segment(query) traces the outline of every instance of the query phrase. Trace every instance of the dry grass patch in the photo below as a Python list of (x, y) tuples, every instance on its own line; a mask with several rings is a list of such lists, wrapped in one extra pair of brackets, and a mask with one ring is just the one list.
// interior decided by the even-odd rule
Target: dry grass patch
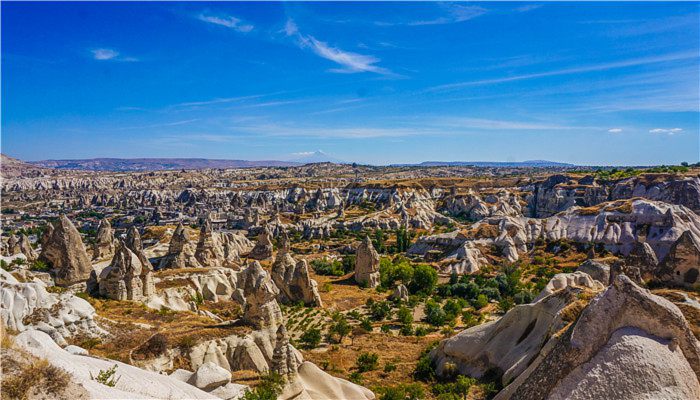
[(37, 397), (39, 393), (46, 394), (55, 398), (60, 398), (64, 391), (70, 383), (70, 375), (63, 370), (48, 363), (48, 361), (41, 359), (33, 359), (26, 363), (18, 363), (12, 366), (12, 370), (8, 371), (6, 365), (2, 380), (2, 387), (3, 397), (7, 396), (10, 399), (25, 399)]

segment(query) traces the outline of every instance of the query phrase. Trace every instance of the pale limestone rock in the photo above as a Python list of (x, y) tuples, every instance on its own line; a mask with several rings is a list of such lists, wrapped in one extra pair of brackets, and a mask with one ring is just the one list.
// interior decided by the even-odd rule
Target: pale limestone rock
[(207, 219), (201, 228), (198, 242), (195, 254), (195, 256), (199, 262), (203, 267), (215, 267), (222, 266), (224, 258), (224, 255), (221, 247), (218, 241), (218, 237), (213, 233), (210, 221)]
[(316, 281), (312, 280), (309, 275), (308, 266), (306, 260), (295, 261), (287, 249), (283, 248), (278, 253), (271, 269), (271, 276), (279, 291), (278, 300), (283, 303), (296, 303), (300, 301), (308, 305), (312, 305), (321, 307), (322, 304)]
[(594, 260), (585, 260), (576, 270), (587, 274), (596, 281), (600, 282), (605, 285), (609, 284), (610, 278), (610, 266), (604, 263), (598, 262)]
[(93, 245), (93, 260), (107, 259), (113, 257), (115, 249), (114, 239), (114, 232), (108, 219), (105, 218), (101, 220), (97, 230), (95, 241)]
[(356, 251), (355, 270), (354, 280), (359, 284), (371, 288), (375, 288), (380, 284), (379, 267), (380, 258), (378, 253), (374, 248), (371, 241), (367, 235)]
[(117, 300), (129, 300), (140, 301), (147, 298), (155, 293), (155, 288), (153, 280), (152, 271), (150, 265), (143, 265), (136, 254), (129, 249), (124, 243), (121, 243), (118, 248), (112, 260), (111, 264), (100, 273), (99, 282), (99, 295)]
[(194, 268), (202, 267), (195, 256), (195, 249), (193, 243), (191, 243), (186, 229), (182, 223), (180, 222), (172, 235), (168, 251), (166, 255), (162, 259), (160, 263), (159, 269), (171, 269)]
[(395, 300), (403, 302), (407, 302), (409, 299), (409, 294), (408, 290), (405, 285), (401, 284), (399, 284), (394, 290), (391, 295), (390, 298), (393, 300)]
[(230, 382), (231, 376), (231, 372), (212, 362), (204, 362), (189, 379), (188, 382), (198, 388), (206, 391), (210, 391), (216, 388), (224, 385)]
[(543, 298), (552, 294), (557, 291), (563, 290), (567, 287), (572, 286), (585, 287), (597, 292), (603, 290), (605, 286), (600, 282), (591, 278), (587, 273), (581, 271), (577, 271), (572, 273), (560, 273), (555, 275), (535, 299), (534, 302), (536, 302)]
[(266, 229), (258, 236), (258, 240), (248, 257), (257, 260), (264, 260), (272, 257), (273, 251), (274, 250), (273, 245), (271, 241), (271, 237), (270, 233)]
[[(50, 364), (67, 371), (75, 382), (83, 386), (92, 398), (99, 399), (167, 399), (171, 400), (188, 399), (218, 399), (218, 398), (182, 381), (154, 372), (146, 371), (118, 361), (70, 354), (54, 343), (48, 335), (38, 331), (30, 330), (20, 334), (15, 338), (15, 342), (35, 356), (47, 360)], [(117, 364), (116, 375), (119, 379), (114, 387), (105, 386), (90, 377), (102, 370), (106, 370), (112, 367)]]
[(283, 318), (279, 305), (276, 300), (279, 290), (270, 277), (257, 261), (253, 261), (243, 270), (241, 278), (243, 283), (242, 290), (246, 301), (242, 319), (256, 328), (276, 327), (283, 323)]
[(40, 259), (48, 262), (55, 272), (55, 280), (57, 285), (66, 286), (86, 281), (89, 277), (92, 270), (92, 266), (88, 257), (80, 235), (78, 231), (73, 224), (65, 215), (61, 215), (59, 219), (53, 224), (53, 229), (50, 236), (46, 241), (41, 254)]
[(640, 288), (624, 275), (619, 275), (606, 290), (591, 301), (570, 329), (560, 336), (553, 337), (542, 350), (539, 355), (514, 381), (498, 394), (497, 399), (596, 399), (602, 397), (616, 399), (687, 399), (700, 397), (700, 347), (681, 311), (671, 302)]
[(0, 322), (9, 329), (20, 332), (32, 328), (38, 329), (48, 334), (59, 343), (65, 345), (66, 339), (75, 336), (92, 337), (105, 333), (95, 322), (95, 309), (86, 301), (69, 292), (61, 293), (51, 293), (46, 290), (46, 285), (43, 281), (19, 282), (9, 273), (0, 269)]

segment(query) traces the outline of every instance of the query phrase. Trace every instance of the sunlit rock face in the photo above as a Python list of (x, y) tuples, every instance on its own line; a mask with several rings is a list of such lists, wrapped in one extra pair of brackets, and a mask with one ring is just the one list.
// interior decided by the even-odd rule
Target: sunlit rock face
[(92, 270), (92, 266), (89, 259), (79, 233), (73, 224), (65, 215), (61, 215), (59, 219), (53, 224), (50, 236), (46, 240), (40, 258), (50, 264), (54, 271), (56, 284), (66, 286), (86, 281), (89, 277)]

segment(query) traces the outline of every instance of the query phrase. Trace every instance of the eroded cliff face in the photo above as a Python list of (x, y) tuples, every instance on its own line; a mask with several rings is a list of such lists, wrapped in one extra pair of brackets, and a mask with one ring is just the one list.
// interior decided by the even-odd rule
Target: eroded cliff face
[(574, 206), (589, 207), (608, 201), (637, 198), (644, 198), (687, 207), (697, 213), (700, 212), (700, 177), (648, 176), (634, 177), (615, 182), (599, 182), (590, 177), (585, 177), (577, 179), (561, 175), (554, 175), (543, 181), (532, 185), (532, 193), (526, 197), (527, 203), (527, 216), (541, 218), (548, 217)]

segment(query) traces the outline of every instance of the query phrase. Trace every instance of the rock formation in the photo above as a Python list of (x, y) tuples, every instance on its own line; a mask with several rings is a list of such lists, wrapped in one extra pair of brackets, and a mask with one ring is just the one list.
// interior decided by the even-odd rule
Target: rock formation
[(401, 284), (399, 284), (395, 289), (390, 296), (391, 299), (396, 301), (407, 302), (409, 299), (409, 294), (408, 290), (405, 285)]
[(120, 243), (110, 265), (101, 272), (99, 280), (99, 295), (117, 300), (131, 300), (138, 301), (143, 300), (155, 293), (155, 288), (150, 264), (145, 265), (140, 261), (138, 256), (127, 247), (125, 243)]
[(33, 261), (38, 258), (36, 253), (31, 244), (30, 239), (23, 233), (18, 236), (13, 235), (9, 237), (8, 244), (8, 255), (12, 256), (13, 255), (22, 254), (26, 257), (28, 261)]
[(99, 260), (113, 257), (115, 249), (114, 238), (114, 233), (109, 220), (105, 218), (101, 220), (97, 230), (95, 241), (93, 245), (93, 260)]
[(207, 219), (201, 228), (198, 243), (196, 248), (195, 257), (202, 267), (211, 267), (222, 266), (224, 258), (221, 246), (218, 242), (217, 237), (213, 233), (210, 221)]
[(66, 339), (73, 337), (93, 337), (105, 333), (102, 329), (98, 327), (94, 320), (95, 312), (94, 308), (85, 300), (76, 296), (69, 292), (57, 293), (48, 292), (46, 284), (38, 279), (32, 282), (20, 282), (7, 272), (0, 269), (0, 322), (8, 329), (21, 332), (32, 328), (41, 330), (51, 336), (58, 344), (66, 345)]
[(626, 260), (627, 264), (633, 266), (638, 267), (643, 278), (646, 280), (653, 278), (658, 262), (656, 255), (650, 245), (645, 242), (635, 242)]
[(663, 281), (691, 288), (700, 288), (700, 243), (689, 231), (685, 231), (672, 246), (668, 254), (659, 267), (658, 272), (658, 277)]
[(378, 253), (374, 248), (371, 241), (367, 235), (356, 251), (355, 270), (354, 279), (359, 284), (371, 288), (377, 287), (380, 283), (379, 266), (380, 258)]
[(245, 304), (242, 319), (258, 329), (270, 327), (276, 327), (283, 323), (283, 318), (279, 305), (276, 300), (279, 290), (269, 276), (257, 261), (252, 261), (248, 265), (242, 272), (242, 277), (243, 284), (242, 288), (245, 299)]
[(154, 269), (147, 256), (145, 255), (141, 238), (139, 231), (136, 227), (132, 226), (127, 232), (126, 240), (124, 241), (124, 245), (132, 251), (139, 259), (144, 267), (145, 267), (152, 271)]
[(257, 243), (248, 256), (250, 258), (257, 260), (264, 260), (272, 257), (274, 248), (271, 241), (271, 237), (270, 233), (265, 229), (258, 237)]
[(593, 299), (573, 325), (560, 336), (552, 337), (540, 354), (514, 381), (498, 394), (497, 399), (569, 399), (573, 400), (598, 398), (651, 399), (688, 399), (700, 397), (700, 346), (683, 315), (674, 304), (639, 287), (621, 274), (605, 292)]
[(81, 282), (86, 281), (89, 277), (92, 270), (92, 266), (88, 257), (80, 235), (78, 231), (73, 224), (65, 215), (61, 215), (59, 219), (53, 224), (53, 229), (42, 250), (40, 259), (49, 263), (55, 274), (56, 285), (67, 286)]
[(592, 278), (605, 285), (610, 284), (610, 268), (607, 264), (592, 260), (589, 259), (582, 263), (576, 270), (588, 274)]
[(195, 249), (189, 238), (187, 231), (182, 222), (180, 222), (172, 235), (168, 251), (165, 256), (161, 259), (159, 269), (165, 269), (169, 268), (173, 269), (192, 268), (201, 267), (201, 266), (195, 256)]
[(284, 248), (278, 252), (271, 269), (271, 273), (272, 279), (279, 290), (278, 300), (282, 303), (288, 304), (302, 302), (307, 305), (322, 306), (321, 300), (316, 281), (312, 280), (310, 277), (306, 260), (301, 260), (296, 262), (289, 252)]

